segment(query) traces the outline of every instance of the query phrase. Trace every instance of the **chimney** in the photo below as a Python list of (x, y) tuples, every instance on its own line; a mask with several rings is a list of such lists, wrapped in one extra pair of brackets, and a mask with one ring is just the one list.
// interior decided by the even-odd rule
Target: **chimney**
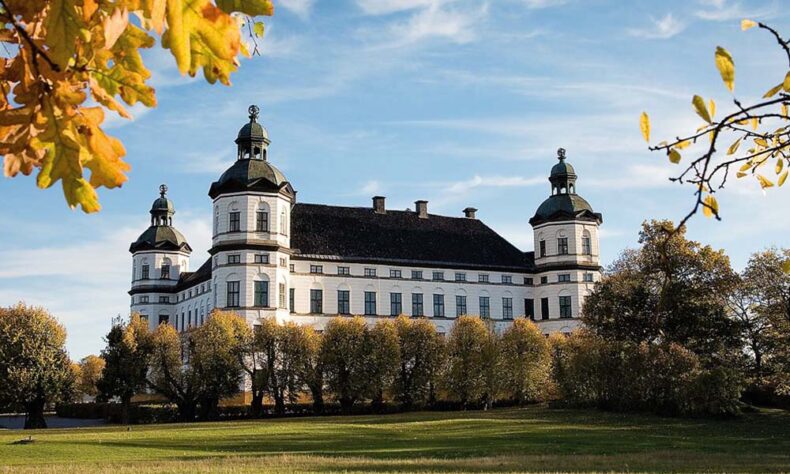
[(476, 208), (468, 207), (463, 210), (463, 212), (465, 217), (469, 219), (476, 219), (476, 215), (475, 214), (477, 210)]
[(372, 198), (373, 204), (373, 209), (375, 213), (380, 214), (386, 214), (385, 201), (385, 196), (375, 196)]
[(420, 218), (428, 218), (428, 208), (427, 210), (428, 201), (423, 200), (419, 200), (415, 202), (415, 206), (416, 212)]

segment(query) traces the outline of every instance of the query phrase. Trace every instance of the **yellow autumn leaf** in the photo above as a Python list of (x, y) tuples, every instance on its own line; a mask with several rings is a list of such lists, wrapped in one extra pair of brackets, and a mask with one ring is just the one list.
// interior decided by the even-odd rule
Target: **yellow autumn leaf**
[(63, 69), (65, 69), (76, 50), (76, 42), (81, 30), (83, 26), (83, 21), (82, 16), (76, 11), (75, 2), (71, 0), (51, 0), (49, 9), (45, 22), (47, 44), (51, 47), (48, 52), (50, 58)]
[(254, 22), (253, 29), (253, 31), (256, 37), (261, 38), (264, 36), (265, 28), (265, 26), (263, 22)]
[(640, 128), (643, 137), (648, 144), (650, 140), (650, 123), (649, 118), (647, 113), (643, 111), (640, 118)]
[(731, 144), (729, 148), (728, 147), (727, 155), (731, 155), (737, 152), (738, 149), (740, 145), (742, 138), (743, 137), (741, 137)]
[(719, 46), (718, 45), (715, 54), (715, 63), (726, 86), (731, 92), (734, 90), (735, 68), (733, 60), (729, 52), (725, 49)]
[(765, 189), (766, 188), (774, 186), (773, 182), (768, 179), (762, 175), (758, 174), (757, 178), (760, 184), (761, 188)]
[(782, 263), (782, 268), (785, 273), (790, 273), (790, 259), (789, 259)]
[(251, 16), (271, 16), (274, 12), (274, 8), (271, 0), (217, 0), (216, 5), (222, 10), (227, 13), (239, 12)]
[(674, 164), (678, 164), (681, 160), (681, 156), (679, 152), (675, 149), (671, 149), (668, 155), (670, 161)]
[(685, 140), (676, 144), (675, 147), (676, 148), (680, 150), (684, 149), (691, 145), (691, 140)]
[(736, 177), (738, 178), (742, 178), (748, 175), (749, 174), (740, 171), (736, 173)]
[(769, 98), (773, 96), (783, 89), (784, 84), (782, 83), (779, 84), (768, 91), (763, 95), (763, 98)]
[(143, 11), (145, 16), (149, 22), (148, 28), (149, 27), (159, 34), (163, 32), (165, 24), (166, 0), (143, 0)]
[(785, 170), (782, 174), (778, 179), (777, 185), (781, 187), (785, 182), (788, 176), (788, 170)]
[(782, 171), (784, 166), (784, 160), (780, 158), (779, 160), (778, 158), (775, 167), (775, 174), (779, 175)]
[(750, 29), (756, 26), (758, 26), (758, 23), (752, 20), (747, 19), (743, 19), (741, 22), (741, 27), (742, 31), (745, 31)]
[(782, 104), (781, 108), (780, 109), (782, 117), (783, 115), (786, 119), (788, 116), (788, 108), (787, 104)]
[(762, 147), (766, 148), (769, 146), (766, 140), (762, 138), (755, 138), (754, 141), (756, 144)]
[(718, 211), (719, 209), (717, 201), (712, 195), (707, 195), (704, 201), (703, 210), (703, 214), (707, 217), (711, 217), (714, 215), (718, 215)]
[(709, 110), (711, 118), (714, 118), (716, 113), (716, 104), (714, 100), (710, 98), (709, 103)]
[(708, 123), (713, 123), (707, 109), (704, 99), (698, 95), (694, 95), (692, 100), (692, 104), (697, 114), (704, 120)]
[(129, 22), (128, 13), (127, 9), (115, 8), (112, 14), (106, 18), (103, 25), (104, 29), (105, 44), (105, 48), (111, 49), (126, 28)]
[(783, 84), (783, 88), (785, 92), (790, 92), (790, 70), (786, 75)]
[(752, 127), (753, 130), (757, 130), (759, 124), (759, 120), (756, 117), (751, 119), (751, 123)]

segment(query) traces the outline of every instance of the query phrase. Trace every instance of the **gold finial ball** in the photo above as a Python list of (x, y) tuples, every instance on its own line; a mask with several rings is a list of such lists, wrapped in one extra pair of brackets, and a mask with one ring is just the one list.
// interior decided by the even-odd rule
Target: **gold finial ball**
[(163, 198), (166, 193), (167, 193), (168, 189), (167, 185), (165, 184), (161, 184), (159, 188), (160, 194)]
[(563, 160), (565, 159), (566, 155), (566, 150), (563, 148), (559, 148), (557, 151), (558, 159), (562, 161)]
[(248, 109), (249, 117), (252, 121), (256, 121), (259, 115), (259, 111), (260, 111), (259, 107), (255, 105), (250, 105)]

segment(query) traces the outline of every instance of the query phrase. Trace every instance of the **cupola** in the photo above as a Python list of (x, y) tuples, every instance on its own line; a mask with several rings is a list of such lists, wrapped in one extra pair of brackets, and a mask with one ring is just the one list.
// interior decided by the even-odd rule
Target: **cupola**
[(192, 250), (185, 238), (179, 231), (172, 226), (172, 218), (175, 213), (175, 208), (173, 202), (165, 196), (168, 190), (167, 185), (163, 184), (159, 186), (160, 196), (153, 203), (150, 211), (151, 217), (151, 224), (149, 228), (139, 236), (137, 240), (130, 245), (130, 252), (134, 253), (143, 250), (151, 250), (184, 251), (188, 253)]
[(590, 204), (583, 198), (576, 193), (576, 182), (577, 176), (574, 169), (566, 160), (566, 151), (563, 147), (557, 151), (559, 162), (552, 167), (549, 179), (551, 186), (551, 196), (544, 201), (538, 208), (535, 214), (529, 221), (533, 226), (551, 221), (568, 220), (585, 220), (594, 221), (599, 224), (603, 221), (601, 214), (594, 212)]

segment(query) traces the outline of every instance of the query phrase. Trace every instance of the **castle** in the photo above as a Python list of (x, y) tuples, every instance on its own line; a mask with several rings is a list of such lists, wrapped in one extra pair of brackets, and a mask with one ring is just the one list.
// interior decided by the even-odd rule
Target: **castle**
[(470, 314), (489, 319), (498, 331), (517, 317), (532, 318), (544, 333), (569, 332), (579, 325), (579, 313), (584, 297), (600, 277), (598, 228), (603, 219), (576, 191), (576, 174), (561, 148), (550, 174), (551, 193), (529, 221), (533, 229), (535, 253), (521, 251), (475, 217), (476, 208), (465, 208), (461, 218), (429, 214), (427, 201), (416, 201), (414, 210), (388, 210), (384, 196), (374, 196), (370, 207), (352, 207), (299, 203), (291, 182), (266, 158), (270, 142), (267, 131), (258, 121), (258, 107), (249, 107), (249, 121), (240, 130), (236, 139), (237, 159), (208, 189), (213, 203), (213, 237), (210, 257), (193, 272), (189, 272), (191, 247), (173, 224), (174, 206), (164, 185), (151, 208), (151, 225), (130, 247), (133, 259), (131, 310), (147, 319), (152, 329), (162, 323), (172, 324), (179, 332), (203, 323), (214, 308), (232, 310), (252, 325), (262, 317), (308, 324), (320, 329), (336, 315), (361, 315), (369, 322), (400, 315), (429, 318), (441, 334), (449, 331), (456, 316)]

